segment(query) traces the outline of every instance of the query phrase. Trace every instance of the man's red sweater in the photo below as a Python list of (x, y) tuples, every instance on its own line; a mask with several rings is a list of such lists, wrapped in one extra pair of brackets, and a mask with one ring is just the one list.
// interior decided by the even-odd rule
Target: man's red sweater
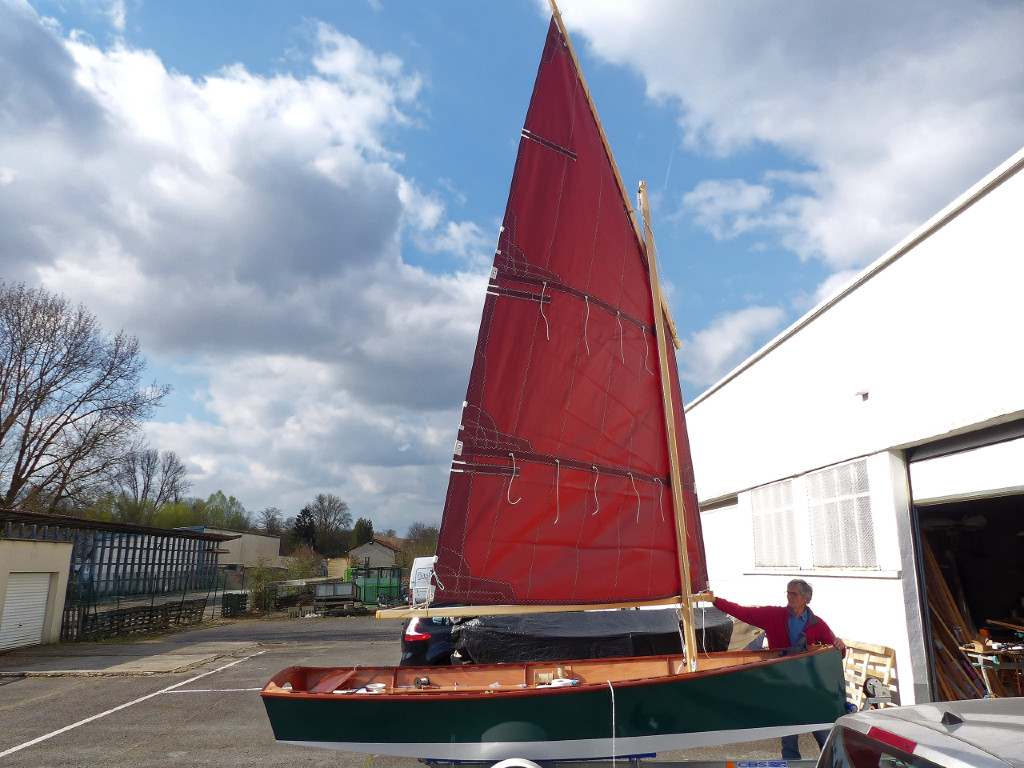
[[(721, 598), (716, 598), (713, 604), (718, 609), (742, 621), (764, 630), (766, 634), (769, 648), (782, 650), (791, 647), (787, 624), (790, 613), (788, 608), (776, 606), (741, 606)], [(804, 608), (808, 615), (805, 633), (808, 647), (818, 643), (828, 645), (834, 644), (835, 635), (825, 622), (816, 616), (808, 606)]]

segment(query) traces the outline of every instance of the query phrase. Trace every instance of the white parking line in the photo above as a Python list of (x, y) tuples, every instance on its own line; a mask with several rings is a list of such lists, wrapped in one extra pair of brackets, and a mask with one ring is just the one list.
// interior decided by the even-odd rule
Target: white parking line
[(261, 688), (190, 688), (187, 690), (174, 690), (164, 691), (167, 693), (238, 693), (239, 691), (250, 690), (264, 690)]
[(224, 670), (244, 661), (248, 660), (265, 652), (260, 651), (199, 675), (108, 710), (59, 729), (14, 747), (8, 749), (0, 753), (1, 758), (59, 735), (91, 722), (159, 695), (164, 694), (208, 676)]

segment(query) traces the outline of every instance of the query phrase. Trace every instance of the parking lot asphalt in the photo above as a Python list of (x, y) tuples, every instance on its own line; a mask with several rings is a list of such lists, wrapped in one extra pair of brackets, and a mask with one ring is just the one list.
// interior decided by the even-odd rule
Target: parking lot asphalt
[[(127, 642), (81, 643), (44, 646), (0, 653), (0, 766), (138, 768), (177, 766), (247, 766), (361, 768), (419, 768), (417, 760), (339, 752), (276, 744), (258, 692), (273, 674), (290, 665), (385, 665), (398, 663), (401, 621), (360, 618), (281, 619), (222, 620), (179, 632)], [(778, 760), (777, 740), (663, 754), (659, 760)], [(815, 757), (818, 750), (809, 734), (800, 739), (805, 757)], [(402, 723), (394, 723), (396, 738), (400, 738)]]

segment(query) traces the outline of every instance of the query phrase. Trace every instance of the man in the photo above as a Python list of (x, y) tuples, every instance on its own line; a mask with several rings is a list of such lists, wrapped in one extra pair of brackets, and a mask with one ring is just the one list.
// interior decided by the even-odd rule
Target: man
[[(802, 652), (815, 645), (833, 645), (845, 655), (846, 646), (841, 639), (836, 637), (827, 624), (813, 613), (808, 605), (812, 598), (813, 590), (809, 583), (801, 579), (793, 579), (787, 585), (787, 607), (769, 606), (756, 607), (739, 605), (717, 597), (712, 604), (718, 609), (742, 621), (765, 631), (769, 649), (780, 650), (785, 654)], [(782, 759), (801, 759), (798, 744), (798, 735), (782, 736)], [(824, 746), (828, 731), (814, 731), (813, 735), (819, 746)]]

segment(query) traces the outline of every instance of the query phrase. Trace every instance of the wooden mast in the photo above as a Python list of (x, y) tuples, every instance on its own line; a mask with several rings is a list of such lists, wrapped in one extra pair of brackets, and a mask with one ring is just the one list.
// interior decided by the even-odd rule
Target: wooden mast
[(639, 183), (639, 194), (652, 292), (655, 305), (655, 328), (659, 354), (664, 414), (668, 442), (674, 514), (676, 526), (677, 552), (681, 585), (683, 637), (687, 661), (691, 671), (696, 671), (696, 642), (693, 605), (691, 596), (689, 560), (687, 556), (687, 535), (674, 409), (672, 380), (669, 374), (669, 360), (664, 317), (657, 307), (664, 305), (658, 274), (656, 252), (650, 220), (649, 205), (645, 181)]

